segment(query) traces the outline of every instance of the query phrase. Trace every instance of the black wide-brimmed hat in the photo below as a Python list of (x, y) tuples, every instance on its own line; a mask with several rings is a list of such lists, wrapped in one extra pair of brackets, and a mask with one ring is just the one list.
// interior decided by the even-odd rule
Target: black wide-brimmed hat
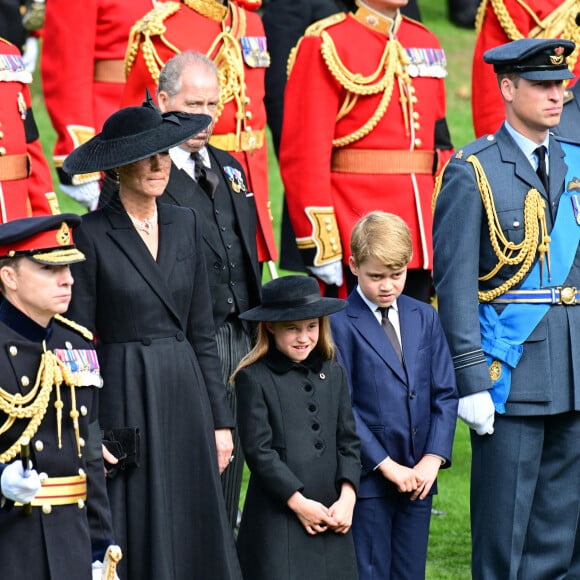
[(112, 114), (105, 122), (101, 132), (72, 151), (66, 158), (63, 164), (63, 170), (72, 175), (103, 171), (140, 161), (184, 142), (204, 129), (211, 123), (211, 117), (207, 115), (172, 112), (162, 113), (155, 107), (147, 103), (143, 105), (124, 108)]
[(573, 51), (575, 47), (575, 43), (571, 41), (562, 39), (549, 39), (523, 38), (496, 47), (485, 52), (483, 56), (485, 62), (494, 65), (494, 73), (505, 73), (512, 72), (528, 80), (535, 81), (562, 80), (573, 79), (574, 75), (569, 70), (566, 59)]
[(81, 223), (81, 217), (75, 214), (68, 213), (47, 216), (31, 217), (13, 220), (0, 225), (0, 258), (9, 258), (26, 257), (38, 263), (48, 265), (67, 265), (85, 260), (85, 255), (74, 246), (71, 230)]
[(281, 277), (266, 283), (262, 289), (262, 304), (239, 315), (241, 319), (250, 321), (277, 322), (310, 319), (328, 315), (346, 308), (348, 302), (340, 299), (321, 297), (319, 286), (314, 278), (296, 275)]

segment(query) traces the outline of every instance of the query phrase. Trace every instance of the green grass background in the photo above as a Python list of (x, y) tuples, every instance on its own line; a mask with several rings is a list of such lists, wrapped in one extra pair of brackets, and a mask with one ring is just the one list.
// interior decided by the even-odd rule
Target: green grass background
[[(441, 514), (432, 517), (427, 568), (427, 579), (432, 580), (465, 579), (470, 577), (469, 490), (469, 472), (470, 454), (468, 429), (459, 421), (454, 447), (452, 468), (442, 471), (439, 480), (439, 494), (434, 501), (434, 509)], [(443, 0), (418, 0), (424, 22), (439, 38), (446, 53), (449, 73), (446, 80), (447, 96), (447, 118), (454, 146), (458, 148), (473, 139), (470, 102), (471, 82), (471, 63), (475, 38), (474, 31), (457, 28), (449, 22), (447, 15), (447, 2)], [(55, 136), (44, 106), (38, 69), (32, 87), (33, 110), (40, 131), (43, 147), (47, 158), (51, 159)], [(270, 141), (270, 196), (276, 234), (279, 237), (280, 219), (282, 204), (282, 187), (276, 160)], [(58, 191), (58, 180), (53, 170), (53, 178), (62, 211), (83, 213), (85, 209)], [(265, 270), (265, 281), (270, 275)], [(74, 90), (73, 82), (70, 90)]]

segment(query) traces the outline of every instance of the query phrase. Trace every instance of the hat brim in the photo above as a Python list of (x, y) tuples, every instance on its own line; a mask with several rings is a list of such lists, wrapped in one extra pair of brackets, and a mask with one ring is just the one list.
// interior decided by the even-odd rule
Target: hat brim
[(258, 306), (240, 314), (239, 318), (247, 321), (264, 322), (280, 322), (304, 320), (330, 315), (346, 308), (348, 304), (345, 300), (332, 298), (321, 298), (315, 303), (285, 308), (263, 305)]
[(68, 174), (73, 175), (105, 171), (140, 161), (158, 153), (166, 151), (172, 147), (178, 146), (208, 127), (212, 120), (210, 116), (204, 115), (181, 113), (164, 114), (163, 122), (156, 127), (136, 134), (107, 140), (102, 132), (75, 149), (64, 159), (63, 170)]
[(534, 81), (570, 80), (575, 78), (568, 68), (560, 70), (532, 71), (527, 71), (521, 72), (516, 70), (512, 71), (519, 76), (527, 80)]

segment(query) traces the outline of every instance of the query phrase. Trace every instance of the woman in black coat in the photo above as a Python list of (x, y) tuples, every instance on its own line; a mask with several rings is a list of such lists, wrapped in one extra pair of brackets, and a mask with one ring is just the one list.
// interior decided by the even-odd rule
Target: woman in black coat
[[(199, 132), (211, 120), (208, 116), (162, 113), (150, 106), (124, 108), (111, 116), (103, 127), (103, 132), (68, 156), (64, 169), (74, 174), (115, 168), (119, 175), (119, 195), (101, 210), (88, 214), (75, 239), (87, 257), (86, 266), (74, 268), (75, 295), (69, 312), (95, 332), (104, 385), (100, 405), (100, 420), (106, 439), (119, 439), (117, 450), (128, 455), (108, 484), (116, 536), (125, 554), (119, 576), (125, 580), (186, 580), (208, 578), (215, 580), (242, 580), (226, 515), (219, 476), (216, 442), (235, 425), (228, 408), (215, 341), (208, 281), (203, 255), (200, 226), (193, 211), (156, 202), (167, 184), (171, 163), (167, 150)], [(134, 456), (140, 444), (140, 458)]]

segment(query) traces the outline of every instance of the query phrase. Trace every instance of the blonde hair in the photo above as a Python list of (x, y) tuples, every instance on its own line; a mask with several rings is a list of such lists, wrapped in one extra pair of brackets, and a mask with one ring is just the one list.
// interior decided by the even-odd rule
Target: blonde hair
[(351, 236), (351, 250), (353, 258), (357, 265), (361, 265), (370, 258), (375, 258), (388, 267), (394, 269), (401, 269), (409, 263), (412, 257), (412, 245), (410, 233), (408, 226), (400, 217), (393, 214), (381, 211), (373, 211), (363, 217), (355, 224)]
[[(267, 322), (262, 321), (258, 324), (256, 343), (252, 350), (242, 358), (237, 367), (230, 377), (230, 384), (235, 383), (235, 377), (240, 370), (249, 366), (260, 359), (264, 357), (271, 348), (275, 348), (274, 336), (267, 328)], [(325, 360), (330, 360), (335, 358), (335, 346), (331, 336), (330, 320), (328, 316), (318, 317), (319, 323), (319, 337), (314, 350)]]

